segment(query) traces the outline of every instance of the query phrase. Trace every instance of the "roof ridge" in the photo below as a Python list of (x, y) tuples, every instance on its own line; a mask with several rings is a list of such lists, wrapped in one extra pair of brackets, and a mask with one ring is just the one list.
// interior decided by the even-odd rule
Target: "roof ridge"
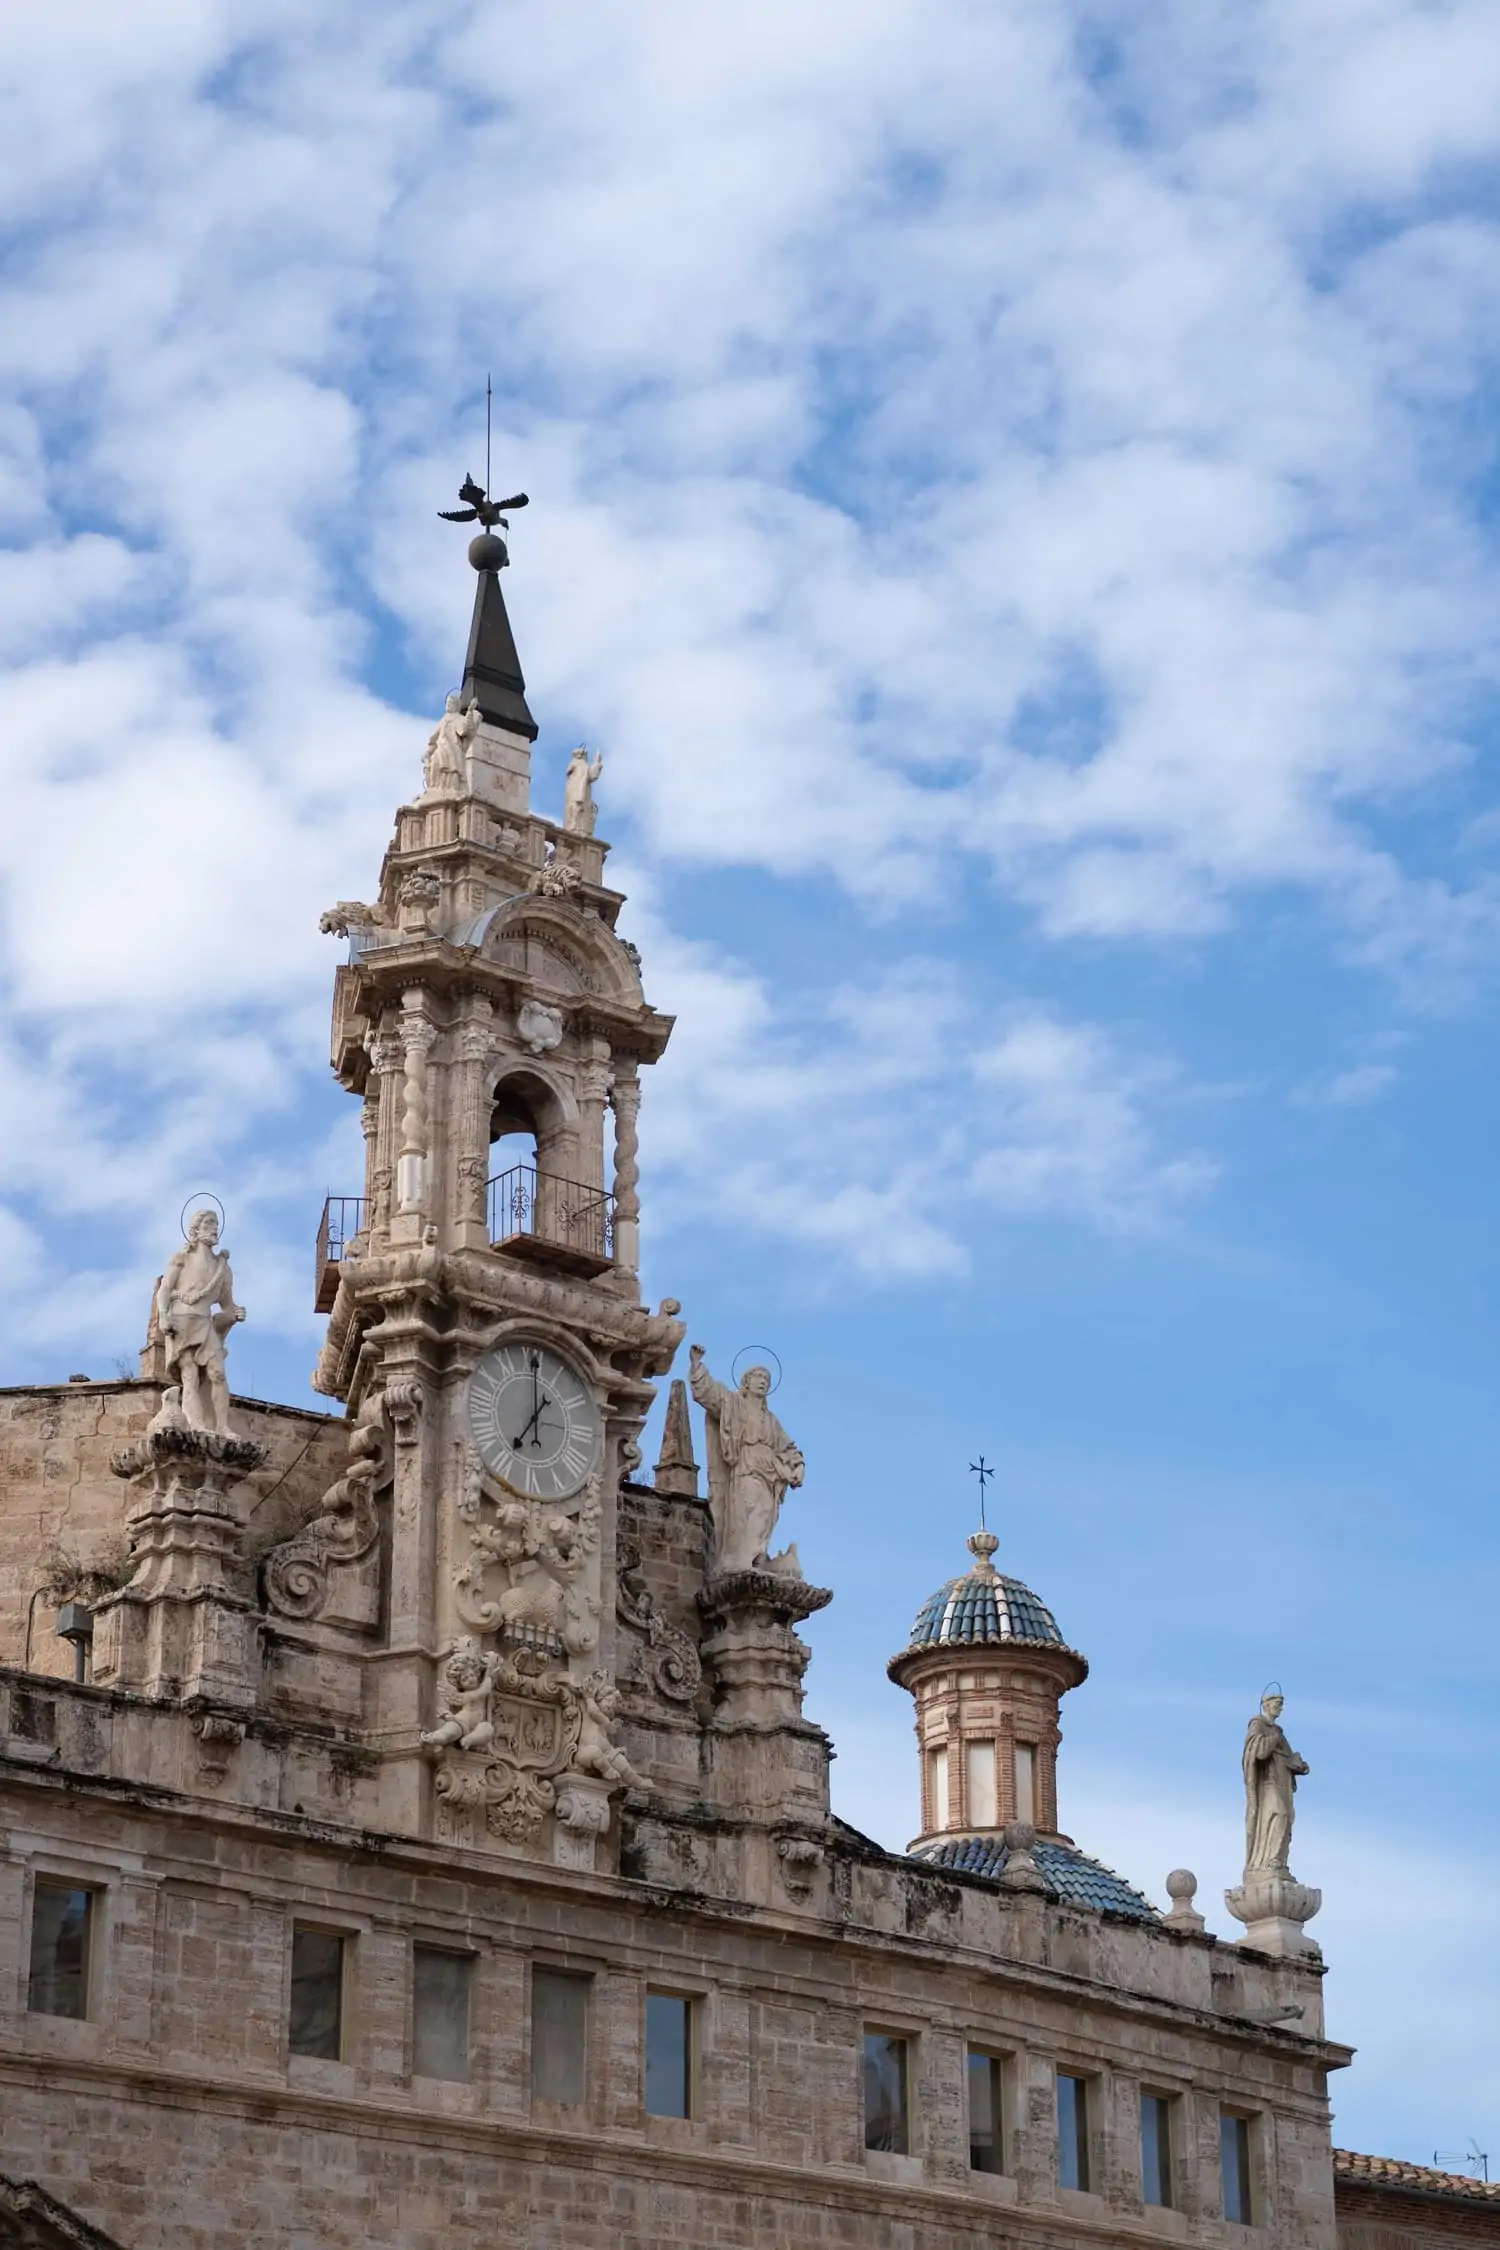
[(1409, 2187), (1422, 2192), (1490, 2201), (1500, 2200), (1500, 2182), (1483, 2181), (1397, 2158), (1378, 2156), (1336, 2148), (1333, 2152), (1335, 2176), (1368, 2184)]

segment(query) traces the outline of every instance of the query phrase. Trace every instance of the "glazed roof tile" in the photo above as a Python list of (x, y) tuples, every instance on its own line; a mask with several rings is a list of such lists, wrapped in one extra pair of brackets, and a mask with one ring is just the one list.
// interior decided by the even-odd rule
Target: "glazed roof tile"
[(913, 1647), (956, 1644), (967, 1645), (1007, 1642), (1061, 1647), (1065, 1645), (1052, 1613), (1040, 1599), (1018, 1580), (990, 1570), (974, 1571), (950, 1580), (924, 1603), (915, 1620), (909, 1645)]
[(1356, 2184), (1403, 2189), (1421, 2193), (1500, 2203), (1500, 2182), (1489, 2182), (1395, 2159), (1337, 2149), (1333, 2150), (1335, 2178)]
[[(1127, 1916), (1138, 1921), (1158, 1921), (1158, 1912), (1143, 1895), (1114, 1872), (1066, 1843), (1039, 1837), (1031, 1851), (1051, 1896), (1059, 1903)], [(912, 1855), (926, 1863), (992, 1879), (1002, 1874), (1009, 1855), (1004, 1841), (996, 1837), (974, 1836), (953, 1839), (923, 1848)]]

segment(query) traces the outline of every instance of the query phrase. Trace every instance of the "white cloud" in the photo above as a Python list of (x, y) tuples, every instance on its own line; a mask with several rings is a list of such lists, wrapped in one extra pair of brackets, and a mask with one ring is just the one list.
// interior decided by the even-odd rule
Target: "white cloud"
[(1306, 1106), (1336, 1108), (1358, 1107), (1372, 1104), (1384, 1098), (1396, 1084), (1399, 1075), (1394, 1065), (1378, 1062), (1367, 1062), (1315, 1079), (1299, 1090), (1296, 1099)]
[(964, 1272), (977, 1225), (987, 1220), (1059, 1216), (1125, 1232), (1156, 1227), (1214, 1178), (1208, 1158), (1163, 1152), (1155, 1112), (1170, 1102), (1174, 1076), (1166, 1065), (1131, 1061), (1103, 1031), (1022, 1005), (992, 1015), (948, 963), (906, 957), (857, 986), (770, 993), (759, 979), (702, 945), (675, 938), (640, 913), (649, 994), (679, 1019), (672, 1047), (654, 1074), (642, 1148), (659, 1221), (741, 1227), (783, 1237), (880, 1281)]

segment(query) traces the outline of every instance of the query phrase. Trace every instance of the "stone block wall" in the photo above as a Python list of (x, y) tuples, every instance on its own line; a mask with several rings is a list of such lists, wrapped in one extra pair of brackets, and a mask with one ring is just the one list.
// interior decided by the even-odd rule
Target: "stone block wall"
[[(73, 1677), (73, 1649), (55, 1635), (52, 1605), (36, 1591), (45, 1558), (60, 1552), (83, 1563), (118, 1563), (123, 1556), (127, 1485), (109, 1471), (110, 1456), (137, 1438), (161, 1403), (162, 1385), (152, 1382), (119, 1379), (0, 1390), (0, 1662), (64, 1679)], [(269, 1462), (252, 1476), (248, 1547), (253, 1556), (300, 1526), (344, 1467), (347, 1441), (343, 1417), (245, 1399), (233, 1400), (235, 1429), (269, 1447)]]
[[(1049, 1964), (1083, 1957), (1061, 1924), (1093, 1921), (967, 1885), (992, 1911), (984, 1950), (963, 1942), (962, 1918), (885, 1912), (922, 1873), (874, 1854), (805, 1911), (768, 1909), (425, 1845), (302, 1817), (187, 1804), (159, 1791), (96, 1791), (58, 1772), (0, 1759), (0, 2172), (33, 2177), (131, 2250), (310, 2247), (445, 2250), (456, 2235), (555, 2250), (703, 2250), (706, 2244), (770, 2250), (980, 2250), (980, 2245), (1159, 2240), (1333, 2250), (1325, 2071), (1343, 2051), (1205, 2008), (1213, 1943), (1146, 1929), (1112, 1934), (1163, 1960), (1155, 1997), (1140, 1963), (1134, 1995)], [(24, 2006), (31, 1891), (39, 1870), (97, 1888), (96, 1974), (88, 2022), (33, 2015)], [(466, 2084), (412, 2076), (412, 1944), (466, 1950), (475, 1961), (473, 2068)], [(538, 1964), (591, 1977), (588, 2101), (576, 2112), (531, 2100), (530, 1975)], [(348, 1937), (345, 2050), (336, 2062), (287, 2053), (291, 1928), (301, 1918)], [(693, 1998), (698, 2060), (691, 2120), (645, 2114), (642, 2022), (652, 1986)], [(860, 2062), (866, 2026), (908, 2039), (913, 2103), (909, 2154), (865, 2153)], [(966, 2051), (971, 2042), (1005, 2060), (1007, 2174), (977, 2175), (967, 2167)], [(1140, 2204), (1138, 2089), (1144, 2084), (1178, 2099), (1179, 2210), (1152, 2214)], [(1253, 2115), (1261, 2224), (1249, 2235), (1218, 2218), (1217, 2112), (1225, 2100)], [(1091, 2078), (1097, 2193), (1057, 2188), (1054, 2073), (1061, 2063)], [(1269, 1984), (1308, 1972), (1264, 1963)]]

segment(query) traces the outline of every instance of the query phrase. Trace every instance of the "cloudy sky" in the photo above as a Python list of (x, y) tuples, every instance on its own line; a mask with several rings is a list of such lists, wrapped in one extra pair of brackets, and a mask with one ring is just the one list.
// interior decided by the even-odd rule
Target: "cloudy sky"
[(839, 1600), (818, 1625), (810, 1707), (840, 1742), (839, 1809), (895, 1844), (916, 1818), (908, 1710), (882, 1673), (921, 1595), (965, 1560), (975, 1454), (997, 1461), (1001, 1562), (1041, 1590), (1095, 1668), (1066, 1717), (1064, 1824), (1150, 1890), (1185, 1860), (1221, 1933), (1240, 1829), (1239, 1737), (1266, 1679), (1285, 1682), (1290, 1737), (1310, 1760), (1294, 1863), (1324, 1890), (1330, 2026), (1362, 2051), (1334, 2092), (1342, 2143), (1424, 2160), (1500, 2145), (1495, 2009), (1497, 1160), (1496, 409), (1500, 44), (1487, 0), (820, 0), (820, 6), (346, 0), (53, 0), (0, 21), (7, 284), (0, 338), (0, 1377), (17, 1383), (130, 1364), (184, 1195), (219, 1192), (250, 1321), (232, 1345), (237, 1388), (308, 1401), (312, 1238), (324, 1190), (355, 1187), (359, 1133), (325, 1066), (332, 899), (364, 894), (462, 650), (473, 579), (437, 509), (483, 455), (483, 379), (494, 372), (497, 481), (530, 490), (507, 590), (537, 713), (541, 803), (578, 738), (604, 749), (603, 816), (653, 999), (681, 1020), (644, 1112), (649, 1282), (679, 1295), (716, 1358), (769, 1341), (811, 1473), (787, 1526)]

